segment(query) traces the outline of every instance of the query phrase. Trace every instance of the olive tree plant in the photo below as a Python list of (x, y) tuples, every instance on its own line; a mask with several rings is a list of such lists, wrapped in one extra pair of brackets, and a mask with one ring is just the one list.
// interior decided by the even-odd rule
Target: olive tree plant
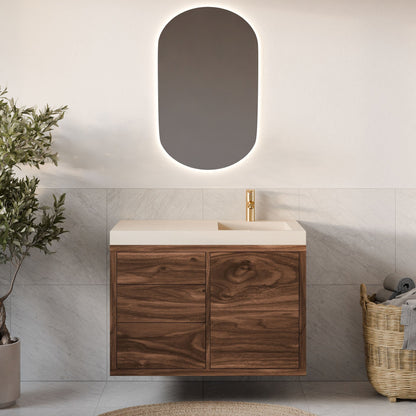
[(67, 106), (53, 109), (48, 106), (41, 110), (34, 107), (18, 107), (15, 100), (7, 97), (7, 89), (0, 89), (0, 264), (11, 264), (13, 272), (9, 288), (6, 293), (0, 293), (0, 346), (12, 343), (16, 340), (11, 337), (6, 324), (6, 312), (4, 302), (12, 293), (15, 281), (23, 262), (30, 254), (33, 249), (38, 249), (47, 254), (51, 254), (50, 247), (65, 231), (63, 227), (65, 194), (58, 197), (53, 195), (53, 206), (41, 206), (38, 199), (37, 190), (40, 179), (17, 174), (21, 167), (25, 165), (39, 169), (44, 164), (49, 161), (57, 165), (57, 153), (52, 152), (52, 130), (64, 116)]

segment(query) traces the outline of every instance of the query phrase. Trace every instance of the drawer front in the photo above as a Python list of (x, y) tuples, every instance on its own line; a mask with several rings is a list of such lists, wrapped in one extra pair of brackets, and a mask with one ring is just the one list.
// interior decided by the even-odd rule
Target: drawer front
[(246, 312), (247, 310), (264, 311), (299, 310), (299, 255), (295, 253), (284, 253), (272, 252), (268, 253), (256, 252), (231, 252), (229, 253), (211, 253), (210, 258), (211, 284), (211, 301), (213, 312), (220, 314), (222, 312)]
[(119, 285), (117, 288), (117, 322), (205, 322), (205, 286), (199, 285)]
[(295, 369), (299, 367), (300, 327), (299, 290), (300, 286), (299, 273), (299, 257), (297, 253), (261, 252), (235, 252), (231, 253), (213, 253), (210, 257), (211, 283), (211, 369), (237, 368), (268, 368)]
[(122, 369), (137, 369), (156, 368), (165, 369), (174, 368), (178, 369), (205, 368), (205, 325), (194, 323), (122, 323), (117, 325), (117, 335), (116, 350), (117, 368)]
[(215, 369), (236, 368), (268, 368), (295, 369), (299, 367), (299, 320), (298, 313), (294, 311), (282, 312), (257, 312), (252, 311), (245, 313), (231, 313), (218, 315), (216, 312), (211, 323), (211, 368)]
[(153, 254), (154, 253), (138, 253), (118, 252), (116, 270), (118, 284), (205, 284), (205, 253), (177, 253), (169, 252)]

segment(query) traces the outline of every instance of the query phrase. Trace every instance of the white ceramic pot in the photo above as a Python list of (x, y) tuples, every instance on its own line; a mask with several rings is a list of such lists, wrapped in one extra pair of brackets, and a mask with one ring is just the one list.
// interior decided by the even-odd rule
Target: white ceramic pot
[(20, 339), (15, 342), (7, 345), (0, 345), (0, 408), (8, 407), (14, 404), (20, 395)]

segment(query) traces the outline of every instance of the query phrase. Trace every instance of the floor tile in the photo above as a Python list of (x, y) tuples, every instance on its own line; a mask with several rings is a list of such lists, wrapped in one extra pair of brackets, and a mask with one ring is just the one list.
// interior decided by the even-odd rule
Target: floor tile
[(203, 400), (203, 386), (201, 382), (183, 381), (185, 382), (117, 382), (109, 381), (107, 383), (97, 409), (97, 411), (108, 411), (126, 407), (141, 405), (167, 402)]
[(215, 401), (239, 401), (278, 404), (288, 406), (294, 406), (307, 411), (308, 408), (300, 382), (277, 382), (269, 381), (237, 382), (204, 382), (204, 400)]
[(21, 387), (21, 395), (15, 406), (7, 409), (0, 409), (0, 416), (11, 416), (93, 416), (106, 383), (104, 382), (22, 382)]
[(69, 408), (73, 407), (78, 408), (91, 408), (95, 409), (98, 403), (105, 386), (105, 382), (22, 382), (21, 387), (21, 395), (15, 408), (23, 409), (30, 408), (34, 409), (39, 408)]
[(416, 402), (408, 401), (404, 401), (393, 404), (389, 402), (387, 398), (377, 394), (369, 382), (303, 382), (302, 385), (310, 411), (320, 416), (353, 416), (382, 415), (397, 416), (415, 414), (416, 410)]
[(0, 409), (0, 416), (11, 416), (95, 416), (96, 414), (94, 409), (86, 408), (69, 407), (67, 408), (58, 409), (52, 408), (41, 408), (37, 409), (27, 408), (16, 408)]
[(392, 404), (384, 397), (377, 394), (368, 382), (229, 382), (205, 382), (205, 389), (201, 382), (168, 382), (125, 382), (22, 382), (22, 395), (17, 405), (11, 408), (0, 410), (0, 416), (96, 416), (109, 411), (132, 406), (166, 402), (193, 400), (218, 400), (254, 402), (284, 405), (309, 411), (318, 416), (407, 416), (416, 414), (416, 401), (402, 401)]

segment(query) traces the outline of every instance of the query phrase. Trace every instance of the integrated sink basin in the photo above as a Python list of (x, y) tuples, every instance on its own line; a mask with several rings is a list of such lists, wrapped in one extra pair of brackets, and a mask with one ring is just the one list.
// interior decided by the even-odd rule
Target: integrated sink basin
[(143, 221), (131, 220), (121, 220), (110, 232), (110, 245), (306, 245), (306, 232), (297, 221), (257, 221), (253, 222), (239, 221), (216, 221), (212, 220), (194, 221), (180, 220), (176, 221), (162, 220), (147, 220)]

